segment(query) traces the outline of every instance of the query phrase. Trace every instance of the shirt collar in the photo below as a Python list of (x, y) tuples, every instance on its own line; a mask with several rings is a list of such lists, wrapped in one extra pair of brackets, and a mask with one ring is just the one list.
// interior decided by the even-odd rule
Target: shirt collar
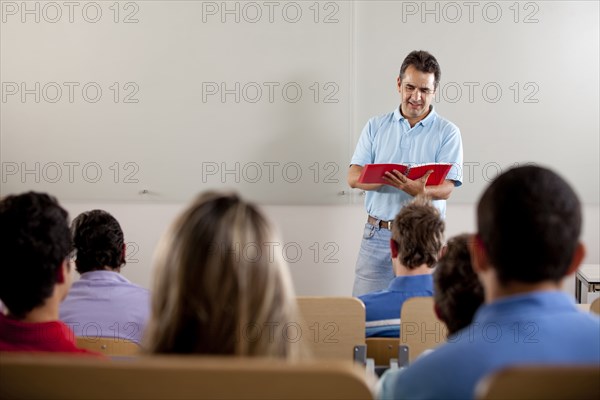
[(423, 275), (403, 276), (398, 276), (391, 281), (389, 285), (388, 290), (393, 291), (420, 291), (433, 290), (433, 280), (431, 274), (421, 274)]
[(121, 282), (130, 283), (130, 281), (120, 274), (116, 272), (103, 270), (104, 271), (92, 271), (86, 272), (81, 275), (80, 280), (84, 280), (97, 281), (101, 280), (106, 281)]
[[(434, 108), (433, 105), (430, 105), (430, 111), (428, 115), (423, 120), (419, 121), (418, 125), (426, 126), (432, 123), (436, 117), (437, 113), (436, 113)], [(400, 113), (400, 107), (397, 107), (394, 111), (394, 120), (399, 121), (407, 119)]]

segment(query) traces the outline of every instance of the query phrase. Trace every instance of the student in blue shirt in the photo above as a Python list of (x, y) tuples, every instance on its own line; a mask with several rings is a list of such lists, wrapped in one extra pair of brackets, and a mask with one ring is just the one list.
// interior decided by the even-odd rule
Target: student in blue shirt
[(550, 170), (535, 166), (527, 166), (512, 169), (499, 176), (485, 191), (478, 204), (477, 213), (478, 232), (471, 244), (473, 267), (484, 287), (485, 303), (476, 313), (473, 323), (448, 338), (448, 342), (414, 363), (405, 370), (388, 373), (381, 381), (380, 398), (417, 399), (473, 399), (476, 385), (483, 377), (501, 368), (515, 364), (560, 364), (564, 365), (587, 364), (599, 366), (600, 362), (600, 318), (578, 310), (573, 298), (560, 290), (561, 281), (567, 275), (575, 272), (583, 259), (585, 250), (579, 239), (582, 225), (581, 205), (572, 188), (560, 177)]
[(433, 268), (443, 244), (443, 239), (445, 224), (438, 210), (426, 199), (420, 196), (401, 209), (391, 225), (392, 238), (389, 243), (395, 277), (386, 289), (380, 291), (369, 293), (359, 297), (365, 305), (366, 311), (366, 337), (400, 337), (400, 313), (403, 302), (412, 297), (429, 297), (433, 295), (433, 283), (432, 274)]
[[(421, 193), (433, 198), (433, 202), (444, 218), (446, 205), (445, 201), (449, 198), (455, 186), (460, 186), (462, 182), (462, 171), (463, 153), (461, 136), (458, 127), (437, 114), (431, 104), (440, 80), (441, 70), (435, 57), (426, 51), (412, 51), (403, 61), (396, 84), (401, 98), (401, 106), (387, 114), (371, 118), (364, 127), (350, 163), (348, 182), (350, 187), (366, 190), (365, 205), (368, 215), (356, 267), (353, 295), (357, 296), (374, 291), (385, 289), (393, 278), (389, 246), (391, 221), (404, 205)], [(434, 186), (425, 186), (428, 174), (417, 180), (412, 180), (397, 172), (393, 174), (387, 173), (387, 185), (357, 183), (365, 164), (404, 163), (413, 164), (436, 163), (452, 163), (453, 166), (442, 184)]]

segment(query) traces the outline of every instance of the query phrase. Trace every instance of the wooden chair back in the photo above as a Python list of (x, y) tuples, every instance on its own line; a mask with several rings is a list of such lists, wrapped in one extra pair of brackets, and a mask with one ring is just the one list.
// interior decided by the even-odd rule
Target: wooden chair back
[(302, 319), (299, 325), (300, 339), (311, 351), (314, 358), (319, 359), (339, 359), (343, 360), (364, 359), (366, 354), (365, 337), (366, 314), (364, 305), (359, 299), (351, 297), (298, 297), (297, 302)]
[(413, 297), (405, 301), (402, 306), (401, 313), (400, 345), (408, 346), (408, 361), (411, 363), (421, 354), (427, 349), (431, 349), (446, 341), (447, 333), (447, 329), (444, 323), (436, 317), (434, 310), (433, 297)]
[(581, 303), (577, 303), (575, 304), (578, 309), (583, 312), (591, 312), (591, 304)]
[(590, 308), (590, 312), (592, 312), (598, 315), (600, 315), (600, 297), (599, 297), (592, 302)]
[(225, 357), (172, 356), (142, 356), (127, 360), (102, 360), (91, 357), (22, 353), (0, 353), (0, 399), (136, 399), (335, 399), (374, 399), (366, 381), (364, 369), (348, 361), (308, 361), (297, 363), (289, 363), (281, 360)]
[(137, 356), (140, 352), (140, 348), (138, 344), (134, 342), (125, 339), (115, 338), (80, 337), (76, 337), (77, 346), (80, 348), (86, 349), (100, 353), (110, 357), (127, 356)]
[(476, 387), (475, 396), (478, 400), (522, 399), (526, 400), (555, 399), (600, 399), (600, 366), (545, 366), (515, 366), (497, 371), (483, 378)]
[(373, 359), (376, 366), (390, 366), (390, 360), (398, 358), (400, 342), (398, 338), (389, 338), (371, 337), (366, 339), (367, 353), (367, 357)]

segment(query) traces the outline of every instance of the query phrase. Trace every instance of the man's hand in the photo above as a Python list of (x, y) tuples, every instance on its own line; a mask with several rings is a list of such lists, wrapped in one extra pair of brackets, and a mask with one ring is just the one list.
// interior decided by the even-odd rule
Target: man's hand
[(398, 171), (394, 170), (391, 172), (386, 172), (383, 177), (383, 178), (388, 184), (401, 190), (414, 197), (420, 194), (426, 194), (425, 186), (428, 178), (434, 170), (430, 170), (424, 175), (420, 178), (416, 180), (412, 180), (407, 177)]

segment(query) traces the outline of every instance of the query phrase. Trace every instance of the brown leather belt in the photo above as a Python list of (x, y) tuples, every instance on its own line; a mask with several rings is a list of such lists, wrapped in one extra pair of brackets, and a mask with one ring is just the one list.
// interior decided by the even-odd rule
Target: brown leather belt
[[(392, 221), (386, 221), (380, 220), (378, 225), (380, 229), (381, 228), (391, 230)], [(368, 216), (368, 222), (369, 224), (377, 226), (377, 219), (371, 216)]]

